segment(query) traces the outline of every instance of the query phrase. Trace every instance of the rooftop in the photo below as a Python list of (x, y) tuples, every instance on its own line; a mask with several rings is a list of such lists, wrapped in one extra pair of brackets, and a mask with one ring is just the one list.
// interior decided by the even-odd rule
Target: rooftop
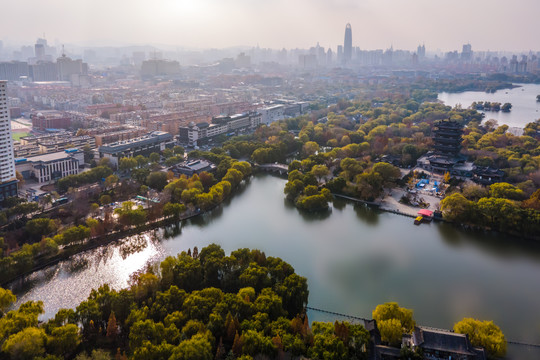
[(435, 350), (459, 354), (473, 356), (477, 355), (469, 341), (467, 335), (452, 332), (444, 330), (420, 327), (415, 327), (413, 334), (413, 340), (415, 345), (427, 349)]
[(15, 162), (25, 162), (23, 161), (32, 162), (45, 162), (56, 161), (69, 158), (72, 158), (72, 154), (79, 152), (81, 152), (77, 149), (69, 149), (69, 150), (40, 155), (23, 158), (19, 158), (15, 159)]

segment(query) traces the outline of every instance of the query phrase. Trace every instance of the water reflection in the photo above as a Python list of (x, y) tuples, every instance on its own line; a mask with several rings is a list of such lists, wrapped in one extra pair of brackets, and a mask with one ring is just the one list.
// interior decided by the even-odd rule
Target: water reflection
[(112, 244), (83, 253), (59, 264), (34, 273), (19, 281), (13, 283), (8, 286), (19, 297), (16, 306), (30, 300), (40, 300), (44, 302), (45, 313), (41, 319), (47, 319), (54, 315), (60, 308), (74, 308), (89, 295), (90, 291), (106, 283), (117, 289), (126, 287), (132, 274), (143, 269), (150, 263), (154, 263), (164, 255), (152, 240), (152, 234), (148, 233), (127, 238), (117, 244)]
[[(272, 176), (256, 175), (250, 186), (214, 212), (163, 229), (99, 248), (34, 274), (10, 286), (19, 297), (19, 303), (30, 300), (44, 300), (46, 309), (45, 320), (62, 307), (74, 307), (88, 296), (90, 290), (108, 282), (112, 288), (118, 289), (127, 286), (133, 273), (144, 270), (148, 264), (156, 264), (168, 255), (175, 255), (195, 246), (201, 248), (214, 242), (222, 246), (226, 253), (245, 247), (259, 249), (268, 255), (280, 257), (291, 264), (299, 274), (308, 278), (311, 306), (367, 317), (376, 305), (389, 300), (414, 309), (417, 322), (430, 326), (451, 328), (454, 322), (464, 317), (491, 319), (501, 327), (508, 338), (533, 341), (540, 338), (540, 312), (536, 311), (540, 294), (540, 251), (538, 245), (493, 234), (465, 231), (447, 224), (413, 225), (412, 218), (381, 212), (350, 202), (335, 200), (332, 211), (323, 214), (321, 218), (301, 212), (284, 199), (283, 188), (286, 181)], [(76, 271), (70, 271), (81, 258), (89, 263)], [(316, 313), (310, 320), (322, 320)]]
[(502, 259), (511, 259), (525, 256), (525, 257), (536, 260), (540, 260), (540, 244), (533, 241), (491, 231), (469, 230), (462, 229), (454, 225), (446, 223), (441, 223), (435, 226), (445, 243), (453, 247), (472, 246), (478, 248), (482, 251), (490, 254)]
[(341, 198), (339, 198), (335, 197), (333, 200), (333, 208), (339, 210), (343, 210), (346, 208), (347, 202), (347, 201)]
[(358, 218), (364, 222), (366, 224), (372, 226), (376, 226), (379, 222), (379, 215), (378, 217), (379, 212), (378, 211), (363, 204), (355, 203), (354, 206), (354, 210)]

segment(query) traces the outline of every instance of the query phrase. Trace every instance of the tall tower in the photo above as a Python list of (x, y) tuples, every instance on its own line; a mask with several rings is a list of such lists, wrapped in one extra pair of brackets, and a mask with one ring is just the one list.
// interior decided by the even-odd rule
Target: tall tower
[(10, 196), (17, 196), (17, 183), (14, 158), (13, 142), (11, 132), (11, 126), (7, 103), (7, 81), (3, 80), (0, 80), (0, 201)]
[(352, 57), (352, 31), (350, 23), (349, 22), (346, 26), (345, 32), (344, 43), (344, 61), (345, 63), (349, 63), (351, 61)]

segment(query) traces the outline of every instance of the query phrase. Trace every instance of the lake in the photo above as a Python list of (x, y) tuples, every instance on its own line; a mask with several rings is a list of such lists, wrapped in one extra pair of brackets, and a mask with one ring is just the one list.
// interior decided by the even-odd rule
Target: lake
[[(464, 317), (495, 320), (509, 339), (540, 343), (540, 249), (531, 243), (495, 234), (465, 232), (446, 224), (433, 223), (415, 226), (412, 218), (376, 211), (349, 202), (336, 200), (328, 213), (318, 215), (301, 213), (284, 200), (283, 190), (286, 180), (263, 174), (254, 176), (248, 184), (229, 201), (209, 214), (184, 222), (179, 229), (171, 228), (158, 232), (158, 236), (146, 234), (90, 251), (39, 272), (10, 286), (17, 295), (20, 303), (29, 300), (44, 300), (46, 312), (42, 319), (50, 318), (60, 307), (74, 307), (88, 296), (90, 290), (106, 283), (117, 289), (127, 287), (131, 274), (167, 257), (196, 246), (200, 249), (211, 243), (221, 244), (227, 254), (236, 249), (245, 247), (261, 249), (269, 256), (279, 256), (294, 266), (297, 273), (308, 278), (309, 292), (309, 306), (361, 317), (369, 317), (377, 304), (395, 300), (402, 306), (413, 309), (418, 324), (448, 329)], [(523, 347), (510, 347), (511, 354), (519, 353), (519, 359), (540, 358), (539, 353), (530, 353)], [(309, 320), (333, 320), (335, 318), (310, 310)], [(171, 235), (164, 239), (163, 233)]]
[(540, 102), (536, 102), (536, 96), (540, 94), (540, 84), (516, 84), (517, 88), (499, 90), (494, 93), (490, 93), (475, 91), (470, 91), (458, 93), (449, 93), (443, 92), (438, 95), (438, 100), (442, 101), (445, 105), (454, 106), (460, 104), (464, 108), (469, 107), (473, 102), (484, 101), (506, 103), (511, 103), (513, 106), (510, 112), (499, 112), (485, 111), (485, 120), (493, 119), (497, 120), (500, 125), (505, 124), (511, 127), (516, 127), (523, 128), (526, 124), (534, 121), (540, 118)]

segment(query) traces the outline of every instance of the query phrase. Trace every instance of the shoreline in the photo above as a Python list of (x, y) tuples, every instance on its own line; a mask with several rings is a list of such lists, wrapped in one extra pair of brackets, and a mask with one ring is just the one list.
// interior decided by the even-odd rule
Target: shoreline
[[(49, 258), (44, 262), (36, 265), (30, 270), (13, 277), (0, 283), (0, 287), (5, 287), (49, 266), (53, 266), (72, 257), (95, 249), (123, 239), (127, 237), (158, 229), (174, 223), (178, 224), (182, 222), (210, 212), (223, 204), (227, 200), (231, 200), (234, 196), (232, 193), (229, 197), (206, 211), (199, 211), (177, 219), (172, 216), (165, 218), (160, 218), (135, 228), (126, 229), (111, 233), (101, 235), (88, 239), (84, 243), (72, 245), (64, 249), (62, 253)], [(332, 193), (332, 197), (361, 204), (374, 209), (396, 215), (399, 215), (415, 219), (418, 215), (414, 213), (417, 209), (409, 209), (408, 205), (399, 204), (397, 209), (390, 208), (387, 204), (383, 204), (385, 200), (393, 197), (388, 195), (376, 202), (371, 202), (345, 195)], [(502, 232), (485, 227), (475, 225), (459, 224), (442, 218), (435, 221), (442, 222), (454, 225), (458, 229), (466, 231), (491, 232), (510, 235), (510, 236), (529, 241), (536, 241), (539, 239), (529, 236), (524, 236), (520, 234)], [(411, 212), (400, 210), (399, 207), (406, 208)]]

